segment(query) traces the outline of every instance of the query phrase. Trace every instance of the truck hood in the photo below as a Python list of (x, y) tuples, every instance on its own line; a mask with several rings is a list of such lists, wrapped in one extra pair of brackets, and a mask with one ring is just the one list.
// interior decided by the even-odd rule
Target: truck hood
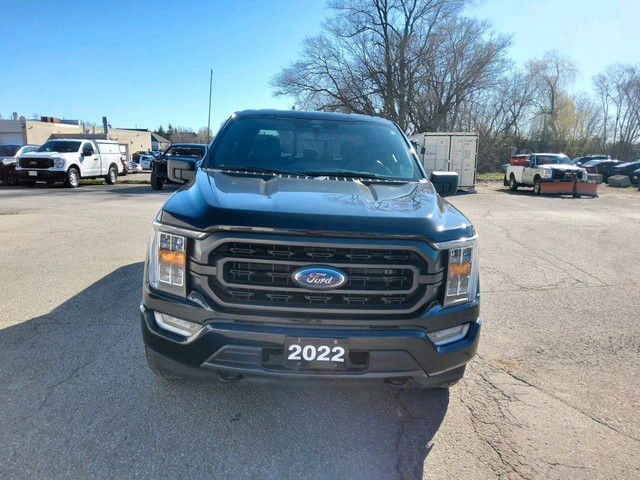
[(79, 152), (27, 152), (29, 153), (22, 154), (19, 158), (28, 158), (32, 157), (43, 158), (67, 156), (77, 156)]
[(220, 227), (232, 227), (236, 229), (272, 229), (288, 231), (302, 231), (311, 234), (350, 234), (372, 236), (419, 236), (435, 242), (453, 240), (474, 235), (473, 228), (467, 218), (451, 205), (437, 195), (432, 184), (426, 180), (418, 182), (362, 182), (357, 180), (320, 177), (316, 178), (229, 173), (198, 170), (195, 181), (177, 191), (168, 199), (159, 215), (161, 222), (181, 227), (202, 230), (214, 230)]

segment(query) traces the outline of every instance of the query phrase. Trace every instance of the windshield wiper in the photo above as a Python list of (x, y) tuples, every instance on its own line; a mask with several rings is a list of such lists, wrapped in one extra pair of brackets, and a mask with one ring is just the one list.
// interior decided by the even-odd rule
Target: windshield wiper
[(233, 167), (221, 166), (219, 167), (213, 167), (225, 172), (237, 172), (258, 173), (271, 174), (298, 175), (294, 172), (284, 171), (275, 169), (255, 167), (249, 167), (245, 166), (239, 167)]
[(326, 171), (306, 171), (302, 173), (305, 175), (315, 177), (323, 176), (346, 177), (351, 178), (374, 179), (384, 180), (401, 181), (401, 180), (391, 178), (382, 176), (372, 173), (365, 173), (353, 171), (345, 170), (330, 170)]

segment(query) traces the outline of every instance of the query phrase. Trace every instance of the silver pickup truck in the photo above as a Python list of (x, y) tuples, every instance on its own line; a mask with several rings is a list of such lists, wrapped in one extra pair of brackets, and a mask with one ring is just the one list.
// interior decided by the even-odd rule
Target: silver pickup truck
[(532, 187), (534, 194), (538, 195), (542, 193), (585, 195), (597, 196), (597, 184), (590, 180), (585, 169), (574, 165), (566, 155), (550, 153), (532, 153), (523, 166), (511, 165), (507, 168), (504, 179), (504, 185), (509, 187), (512, 192), (523, 186)]

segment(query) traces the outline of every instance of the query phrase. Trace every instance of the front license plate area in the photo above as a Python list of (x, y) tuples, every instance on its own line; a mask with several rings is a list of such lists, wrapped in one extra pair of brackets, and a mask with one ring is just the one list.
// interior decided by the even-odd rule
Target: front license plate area
[(28, 171), (28, 175), (31, 176), (37, 176), (37, 171)]
[(284, 357), (285, 361), (285, 367), (300, 370), (338, 370), (347, 368), (348, 353), (348, 339), (317, 338), (301, 337), (286, 337)]

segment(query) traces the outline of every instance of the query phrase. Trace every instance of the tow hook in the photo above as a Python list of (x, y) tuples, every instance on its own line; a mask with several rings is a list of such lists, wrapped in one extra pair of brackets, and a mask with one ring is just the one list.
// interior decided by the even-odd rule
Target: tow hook
[(218, 379), (223, 382), (226, 383), (235, 383), (242, 379), (243, 376), (240, 374), (234, 374), (223, 372), (218, 372)]
[(390, 378), (386, 378), (384, 381), (387, 385), (398, 388), (402, 388), (403, 387), (408, 383), (409, 379), (409, 377), (394, 377)]

